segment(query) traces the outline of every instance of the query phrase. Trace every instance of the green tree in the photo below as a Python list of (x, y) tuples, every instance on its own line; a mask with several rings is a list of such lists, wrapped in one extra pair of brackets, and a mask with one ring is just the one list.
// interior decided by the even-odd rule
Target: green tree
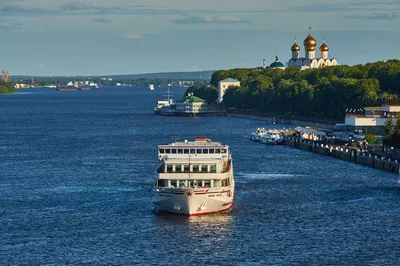
[(386, 137), (387, 139), (391, 139), (394, 136), (395, 132), (395, 126), (393, 122), (393, 119), (391, 118), (387, 118), (387, 119), (384, 126), (385, 130)]
[(208, 86), (192, 86), (187, 89), (185, 93), (185, 97), (186, 95), (187, 97), (188, 93), (193, 93), (193, 95), (198, 97), (204, 100), (209, 104), (211, 104), (215, 103), (218, 96), (218, 91), (216, 87), (212, 85)]
[(216, 87), (218, 87), (218, 82), (221, 80), (228, 78), (230, 75), (229, 76), (229, 71), (222, 70), (218, 70), (220, 71), (217, 71), (212, 74), (210, 84)]
[(376, 143), (377, 141), (377, 137), (375, 135), (371, 134), (367, 134), (364, 139), (370, 144)]
[(0, 81), (0, 94), (6, 94), (15, 92), (14, 88), (13, 83), (10, 82)]

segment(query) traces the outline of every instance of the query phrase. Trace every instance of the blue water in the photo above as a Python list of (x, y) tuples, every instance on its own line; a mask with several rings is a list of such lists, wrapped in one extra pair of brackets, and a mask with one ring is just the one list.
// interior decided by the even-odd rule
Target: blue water
[[(163, 98), (164, 91), (160, 89), (150, 93), (147, 88), (102, 88), (90, 91), (60, 92), (49, 89), (24, 90), (18, 95), (0, 95), (0, 264), (24, 265), (51, 264), (205, 265), (280, 265), (284, 264), (327, 265), (398, 265), (400, 258), (400, 187), (396, 186), (397, 175), (281, 146), (266, 146), (248, 141), (248, 134), (258, 126), (271, 127), (263, 122), (223, 117), (189, 118), (154, 116), (152, 110), (157, 100)], [(231, 213), (189, 218), (153, 213), (150, 205), (154, 170), (158, 166), (157, 145), (170, 143), (172, 136), (180, 136), (182, 140), (204, 135), (214, 140), (229, 144), (233, 153), (236, 182), (236, 201)], [(177, 99), (184, 93), (184, 89), (174, 88), (173, 93)]]

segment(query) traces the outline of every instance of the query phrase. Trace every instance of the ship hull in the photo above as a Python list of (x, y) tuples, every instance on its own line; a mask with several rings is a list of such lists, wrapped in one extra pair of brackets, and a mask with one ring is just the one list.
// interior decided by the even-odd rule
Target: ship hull
[(234, 198), (232, 187), (227, 187), (223, 189), (212, 190), (186, 189), (171, 189), (167, 188), (163, 189), (156, 189), (153, 201), (153, 205), (156, 210), (159, 211), (171, 213), (188, 216), (198, 216), (222, 212), (230, 210), (233, 206)]

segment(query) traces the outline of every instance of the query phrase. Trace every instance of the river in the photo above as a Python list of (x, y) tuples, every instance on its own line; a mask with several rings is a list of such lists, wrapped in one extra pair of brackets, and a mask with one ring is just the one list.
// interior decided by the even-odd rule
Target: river
[[(267, 146), (249, 141), (248, 134), (257, 127), (276, 127), (265, 122), (227, 117), (188, 118), (155, 116), (152, 111), (157, 100), (163, 99), (164, 89), (160, 88), (150, 91), (146, 88), (120, 87), (95, 89), (90, 91), (58, 92), (53, 89), (27, 89), (13, 95), (0, 95), (0, 264), (80, 264), (175, 265), (288, 265), (298, 264), (313, 265), (352, 265), (356, 264), (395, 265), (400, 261), (400, 188), (396, 184), (398, 175), (282, 146)], [(157, 145), (171, 143), (171, 136), (179, 136), (181, 140), (204, 136), (229, 145), (232, 152), (236, 183), (235, 206), (230, 213), (191, 218), (153, 213), (151, 208), (152, 186), (158, 164)], [(175, 99), (183, 95), (184, 89), (172, 88)]]

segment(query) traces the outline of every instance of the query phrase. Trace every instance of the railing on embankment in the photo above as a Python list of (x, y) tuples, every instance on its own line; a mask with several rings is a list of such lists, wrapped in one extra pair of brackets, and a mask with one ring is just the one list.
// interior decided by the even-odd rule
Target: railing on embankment
[(350, 148), (335, 146), (336, 145), (323, 144), (316, 142), (308, 140), (301, 140), (297, 138), (293, 137), (284, 137), (284, 145), (296, 148), (302, 150), (308, 151), (342, 160), (347, 161), (366, 166), (382, 170), (391, 171), (389, 172), (399, 173), (399, 168), (400, 166), (399, 161), (390, 159), (386, 157), (358, 151)]

